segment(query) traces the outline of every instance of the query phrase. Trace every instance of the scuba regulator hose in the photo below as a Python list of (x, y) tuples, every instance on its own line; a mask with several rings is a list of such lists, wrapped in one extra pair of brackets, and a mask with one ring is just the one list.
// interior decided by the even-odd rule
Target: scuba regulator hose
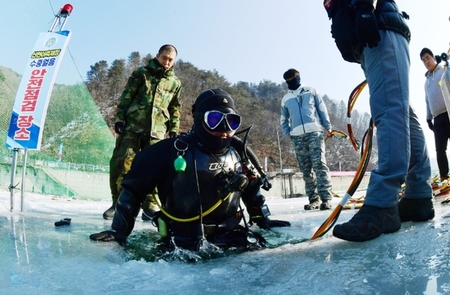
[[(172, 215), (165, 210), (160, 203), (155, 197), (154, 195), (150, 195), (153, 201), (164, 215), (173, 220), (179, 222), (190, 222), (198, 220), (203, 218), (211, 213), (225, 201), (228, 199), (236, 188), (235, 186), (239, 187), (246, 185), (248, 182), (248, 180), (245, 181), (239, 177), (235, 177), (231, 182), (231, 187), (227, 187), (223, 198), (219, 199), (212, 207), (205, 211), (201, 210), (202, 212), (198, 215), (188, 218), (179, 218)], [(264, 172), (260, 163), (256, 155), (250, 148), (246, 146), (246, 140), (248, 133), (251, 128), (251, 126), (240, 133), (246, 132), (245, 140), (243, 140), (236, 136), (232, 136), (231, 146), (236, 149), (241, 156), (243, 161), (247, 161), (248, 160), (254, 165), (261, 177), (262, 185), (262, 189), (269, 190), (271, 187), (271, 183), (268, 181), (267, 176)], [(187, 149), (180, 150), (175, 143), (174, 146), (179, 152), (183, 152), (179, 156), (184, 153)], [(185, 170), (183, 168), (180, 172)]]
[(246, 132), (245, 138), (243, 140), (236, 135), (232, 137), (231, 146), (238, 151), (242, 151), (243, 154), (241, 156), (244, 161), (248, 159), (254, 166), (257, 170), (261, 177), (262, 184), (262, 188), (268, 192), (272, 186), (267, 177), (257, 157), (253, 151), (246, 144), (246, 140), (249, 132), (252, 126), (249, 127), (239, 133)]

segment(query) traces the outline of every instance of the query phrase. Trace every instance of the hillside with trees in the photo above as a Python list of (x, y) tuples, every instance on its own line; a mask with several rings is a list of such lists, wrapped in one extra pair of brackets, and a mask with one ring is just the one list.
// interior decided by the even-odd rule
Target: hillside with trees
[[(114, 138), (106, 124), (84, 83), (81, 82), (75, 85), (55, 84), (49, 102), (40, 151), (30, 151), (29, 156), (30, 160), (43, 160), (54, 161), (58, 160), (59, 147), (63, 145), (63, 162), (107, 166), (114, 146)], [(17, 91), (22, 77), (10, 69), (0, 66), (0, 155), (9, 155), (10, 151), (5, 146), (6, 138)]]
[[(238, 113), (243, 117), (242, 129), (252, 126), (247, 142), (261, 160), (261, 164), (267, 156), (269, 171), (280, 171), (280, 168), (292, 168), (298, 171), (298, 167), (290, 139), (283, 135), (280, 126), (280, 105), (281, 99), (287, 90), (287, 86), (266, 80), (257, 83), (239, 82), (233, 85), (216, 71), (208, 71), (199, 69), (189, 62), (178, 60), (175, 65), (175, 72), (183, 83), (182, 99), (181, 132), (187, 132), (193, 122), (191, 112), (192, 105), (198, 95), (205, 90), (211, 88), (220, 88), (230, 93), (235, 100)], [(119, 97), (131, 72), (141, 65), (145, 65), (153, 56), (149, 54), (142, 57), (139, 52), (132, 52), (127, 59), (116, 59), (110, 64), (103, 60), (91, 65), (85, 83), (105, 121), (112, 131), (114, 124), (114, 116)], [(327, 141), (327, 161), (331, 171), (355, 171), (359, 160), (359, 153), (354, 150), (348, 140), (339, 140), (334, 138)], [(327, 106), (331, 121), (335, 129), (347, 132), (347, 101), (336, 101), (324, 94), (324, 100)], [(361, 141), (369, 123), (370, 115), (366, 113), (361, 114), (355, 109), (351, 116), (352, 128), (357, 139)], [(375, 139), (370, 167), (374, 165), (377, 159)]]

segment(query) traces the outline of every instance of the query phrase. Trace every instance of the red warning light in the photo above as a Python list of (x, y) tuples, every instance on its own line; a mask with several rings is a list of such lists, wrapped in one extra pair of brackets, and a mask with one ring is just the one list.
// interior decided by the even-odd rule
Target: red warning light
[(60, 14), (62, 15), (66, 15), (64, 14), (70, 15), (71, 11), (72, 13), (73, 7), (71, 4), (65, 4), (61, 9)]

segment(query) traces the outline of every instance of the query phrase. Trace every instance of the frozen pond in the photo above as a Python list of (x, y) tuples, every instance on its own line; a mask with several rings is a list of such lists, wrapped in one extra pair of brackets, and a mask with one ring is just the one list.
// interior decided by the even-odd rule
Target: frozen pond
[[(10, 212), (9, 192), (3, 189), (0, 193), (0, 262), (0, 294), (217, 294), (450, 294), (450, 204), (441, 204), (442, 198), (435, 199), (436, 218), (432, 221), (423, 223), (404, 222), (400, 231), (363, 243), (351, 243), (334, 238), (330, 233), (315, 241), (308, 240), (328, 216), (330, 211), (305, 212), (303, 208), (306, 198), (267, 200), (274, 219), (289, 220), (293, 225), (289, 228), (280, 228), (273, 232), (260, 231), (273, 247), (267, 249), (245, 253), (215, 252), (209, 257), (192, 252), (163, 255), (155, 260), (153, 242), (157, 237), (153, 225), (139, 220), (126, 248), (122, 248), (115, 243), (97, 243), (89, 240), (89, 234), (109, 228), (110, 222), (102, 219), (102, 212), (110, 206), (109, 202), (54, 199), (50, 196), (25, 194), (24, 212), (20, 212), (20, 205), (16, 203), (14, 212)], [(66, 217), (73, 219), (70, 226), (55, 227), (54, 222)], [(341, 213), (338, 223), (348, 220), (356, 211), (346, 210)]]

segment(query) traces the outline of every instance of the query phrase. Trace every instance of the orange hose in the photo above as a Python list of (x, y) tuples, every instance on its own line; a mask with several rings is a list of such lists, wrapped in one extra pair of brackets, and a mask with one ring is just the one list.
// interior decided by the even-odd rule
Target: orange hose
[(362, 82), (354, 88), (350, 95), (348, 100), (347, 111), (347, 123), (348, 135), (353, 146), (356, 151), (359, 151), (359, 147), (355, 138), (351, 124), (351, 115), (352, 111), (357, 99), (364, 88), (367, 84), (367, 80), (365, 80)]
[[(374, 124), (371, 119), (367, 133), (367, 141), (363, 148), (360, 161), (358, 165), (356, 173), (346, 193), (340, 203), (336, 207), (310, 239), (313, 240), (326, 234), (336, 222), (345, 204), (354, 193), (358, 187), (363, 177), (370, 159), (372, 144)], [(358, 97), (367, 83), (366, 81), (362, 81), (352, 92), (349, 97), (347, 112), (347, 120), (348, 118), (347, 127), (350, 140), (354, 148), (358, 151), (359, 147), (355, 138), (353, 132), (350, 120), (350, 116), (355, 103)]]

